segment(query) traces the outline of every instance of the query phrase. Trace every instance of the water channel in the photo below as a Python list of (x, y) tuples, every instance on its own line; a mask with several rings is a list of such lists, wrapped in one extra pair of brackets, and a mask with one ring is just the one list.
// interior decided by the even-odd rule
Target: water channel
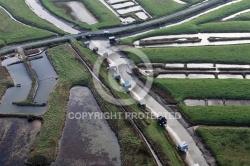
[[(182, 39), (194, 37), (198, 37), (198, 38), (202, 39), (201, 42), (197, 42), (193, 43), (192, 42), (184, 43), (180, 43), (162, 44), (153, 44), (142, 46), (145, 47), (178, 47), (197, 46), (216, 45), (223, 45), (242, 44), (246, 44), (250, 43), (250, 40), (240, 40), (222, 41), (211, 42), (207, 39), (210, 37), (219, 37), (217, 38), (224, 37), (228, 38), (245, 37), (250, 37), (250, 33), (200, 33), (196, 34), (190, 34), (174, 35), (162, 36), (158, 36), (142, 39), (145, 41), (156, 40), (161, 39), (165, 39), (178, 38)], [(139, 45), (139, 41), (134, 42), (135, 46), (140, 47)]]
[[(20, 63), (8, 66), (10, 64), (21, 60), (17, 56), (2, 60), (2, 65), (6, 67), (10, 74), (14, 82), (15, 86), (7, 89), (1, 101), (0, 108), (0, 113), (11, 114), (31, 114), (40, 115), (44, 113), (46, 109), (46, 107), (22, 106), (18, 106), (11, 104), (14, 102), (18, 102), (25, 101), (28, 96), (32, 86), (32, 81), (28, 73), (24, 64)], [(39, 82), (34, 101), (38, 103), (47, 103), (51, 92), (56, 84), (57, 75), (53, 67), (50, 63), (44, 51), (42, 53), (36, 56), (42, 56), (42, 58), (30, 61), (32, 67), (38, 76)], [(17, 87), (17, 83), (21, 85), (21, 87)]]

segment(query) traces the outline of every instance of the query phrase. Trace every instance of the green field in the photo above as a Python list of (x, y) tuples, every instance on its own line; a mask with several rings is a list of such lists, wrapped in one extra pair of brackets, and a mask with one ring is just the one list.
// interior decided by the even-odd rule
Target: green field
[(0, 5), (4, 7), (8, 12), (12, 14), (14, 18), (15, 18), (21, 22), (22, 22), (29, 25), (34, 26), (39, 28), (44, 29), (60, 34), (64, 34), (66, 33), (56, 27), (52, 24), (41, 18), (31, 11), (27, 5), (26, 5), (24, 0), (12, 0), (10, 4), (10, 1), (8, 0), (0, 0)]
[(1, 65), (1, 62), (0, 65), (0, 101), (5, 92), (7, 88), (13, 86), (13, 82), (11, 77), (6, 68)]
[(248, 106), (193, 106), (191, 107), (183, 105), (185, 104), (181, 104), (179, 105), (184, 114), (189, 121), (195, 124), (209, 125), (224, 126), (250, 126), (250, 107)]
[[(214, 46), (209, 46), (187, 47), (176, 47), (154, 48), (142, 48), (141, 51), (142, 51), (148, 56), (149, 60), (153, 63), (187, 63), (191, 62), (204, 63), (220, 63), (243, 64), (250, 64), (250, 57), (247, 52), (250, 52), (250, 44), (245, 44), (247, 45), (236, 45)], [(143, 61), (137, 56), (131, 53), (128, 53), (130, 60), (131, 58), (134, 62), (135, 63), (142, 63)]]
[(125, 44), (130, 44), (137, 40), (138, 40), (149, 37), (156, 36), (165, 35), (186, 34), (193, 34), (201, 32), (205, 33), (206, 32), (214, 33), (227, 32), (250, 32), (250, 23), (247, 21), (240, 20), (234, 21), (228, 20), (230, 21), (221, 21), (221, 18), (222, 19), (233, 14), (250, 8), (250, 1), (248, 0), (241, 0), (243, 1), (237, 3), (226, 6), (214, 11), (199, 17), (186, 23), (185, 23), (175, 26), (167, 28), (158, 29), (150, 32), (139, 35), (125, 39), (121, 40)]
[[(0, 16), (1, 14), (0, 20), (1, 24), (0, 25), (0, 43), (3, 45), (0, 45), (0, 47), (6, 45), (21, 42), (40, 39), (44, 38), (48, 38), (54, 36), (55, 34), (48, 31), (39, 29), (32, 27), (28, 27), (17, 22), (11, 19), (4, 10), (0, 9)], [(2, 44), (1, 42), (2, 40)]]
[(189, 107), (182, 104), (183, 100), (191, 98), (198, 99), (212, 98), (229, 99), (250, 99), (250, 92), (246, 90), (250, 85), (250, 80), (243, 80), (227, 79), (223, 80), (213, 79), (199, 79), (195, 80), (189, 79), (155, 79), (154, 82), (155, 85), (160, 87), (167, 92), (171, 94), (178, 103), (181, 109), (187, 118), (192, 122), (198, 124), (226, 125), (250, 125), (250, 107), (244, 106), (199, 106)]
[(178, 11), (191, 6), (192, 5), (204, 1), (202, 0), (183, 0), (181, 1), (188, 3), (186, 4), (181, 4), (176, 2), (172, 0), (153, 0), (155, 1), (149, 0), (137, 0), (137, 1), (151, 16), (156, 17), (166, 16), (167, 15)]
[(154, 82), (155, 85), (159, 86), (171, 94), (177, 102), (180, 102), (188, 98), (200, 99), (209, 98), (215, 98), (236, 99), (250, 99), (250, 91), (247, 90), (250, 85), (250, 80), (225, 79), (155, 79)]
[(149, 0), (137, 0), (140, 5), (150, 14), (154, 17), (158, 17), (162, 16), (175, 12), (184, 8), (188, 6), (181, 4), (180, 4), (172, 0), (153, 0), (155, 1)]
[(86, 23), (81, 22), (76, 20), (74, 20), (68, 15), (66, 10), (59, 8), (54, 5), (54, 2), (66, 2), (70, 0), (41, 0), (42, 4), (50, 11), (61, 18), (62, 18), (68, 21), (75, 23), (81, 27), (85, 29), (91, 29), (95, 30), (101, 28), (116, 26), (121, 25), (121, 23), (118, 17), (111, 12), (106, 6), (99, 1), (87, 0), (80, 0), (85, 6), (96, 18), (99, 22), (99, 23), (91, 25), (89, 25)]
[(215, 156), (218, 165), (223, 166), (249, 166), (250, 164), (250, 160), (249, 156), (250, 150), (250, 129), (248, 128), (237, 128), (217, 127), (198, 127), (197, 132), (201, 137), (205, 144)]
[(250, 12), (246, 12), (248, 13), (244, 13), (239, 15), (234, 18), (233, 18), (229, 20), (238, 21), (249, 21), (250, 19)]

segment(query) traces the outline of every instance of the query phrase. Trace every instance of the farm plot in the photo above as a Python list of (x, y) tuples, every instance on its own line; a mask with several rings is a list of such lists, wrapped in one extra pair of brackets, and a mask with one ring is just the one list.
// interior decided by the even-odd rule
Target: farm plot
[[(0, 9), (0, 16), (1, 14), (0, 21), (1, 22), (0, 29), (0, 47), (4, 45), (7, 45), (15, 43), (28, 41), (51, 37), (56, 35), (54, 33), (44, 30), (32, 27), (29, 27), (19, 23), (11, 19), (7, 13), (2, 9)], [(1, 42), (2, 40), (2, 44)]]
[(245, 166), (250, 165), (250, 161), (249, 156), (250, 148), (249, 144), (250, 140), (250, 129), (248, 128), (239, 128), (231, 127), (233, 128), (223, 127), (199, 127), (197, 130), (198, 135), (200, 135), (205, 144), (215, 156), (218, 165), (225, 166), (236, 166), (240, 165)]

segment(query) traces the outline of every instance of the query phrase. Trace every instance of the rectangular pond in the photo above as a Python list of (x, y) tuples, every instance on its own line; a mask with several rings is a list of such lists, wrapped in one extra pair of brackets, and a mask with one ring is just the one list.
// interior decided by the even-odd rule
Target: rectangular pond
[(184, 79), (187, 78), (185, 74), (161, 74), (156, 77), (158, 78), (180, 78)]
[(125, 14), (133, 12), (142, 10), (140, 6), (132, 6), (134, 7), (124, 8), (126, 9), (121, 9), (117, 10), (118, 14)]
[(90, 25), (98, 23), (98, 21), (88, 10), (84, 5), (83, 3), (76, 1), (72, 1), (68, 2), (57, 2), (53, 3), (58, 7), (65, 10), (67, 13), (72, 19), (87, 23), (88, 24)]
[(67, 108), (67, 117), (64, 130), (62, 136), (60, 143), (60, 147), (58, 156), (55, 163), (51, 164), (54, 166), (61, 165), (98, 165), (117, 166), (121, 165), (120, 156), (120, 149), (117, 138), (111, 129), (108, 123), (105, 119), (100, 118), (96, 118), (93, 116), (83, 116), (83, 113), (87, 113), (100, 114), (101, 111), (91, 91), (86, 87), (78, 87), (73, 87), (70, 91), (70, 96)]
[(118, 9), (127, 7), (135, 5), (135, 3), (133, 2), (124, 2), (126, 3), (122, 3), (111, 5), (114, 9)]

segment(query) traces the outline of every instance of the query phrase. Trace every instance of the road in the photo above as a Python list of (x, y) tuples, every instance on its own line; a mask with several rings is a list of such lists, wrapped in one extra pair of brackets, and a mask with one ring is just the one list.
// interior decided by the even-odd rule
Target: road
[[(231, 1), (233, 0), (221, 1), (223, 0), (210, 0), (203, 3), (197, 5), (169, 15), (159, 18), (150, 20), (146, 22), (119, 27), (106, 29), (111, 34), (117, 35), (124, 34), (120, 36), (125, 36), (133, 32), (134, 34), (136, 33), (140, 33), (151, 30), (156, 28), (155, 26), (167, 23), (169, 24), (179, 22), (188, 18), (194, 17), (194, 16), (206, 11), (211, 8), (213, 8)], [(3, 49), (0, 51), (0, 55), (10, 52), (14, 51), (21, 47), (24, 48), (35, 46), (44, 45), (46, 44), (60, 42), (87, 35), (103, 36), (103, 30), (96, 30), (98, 31), (87, 32), (83, 32), (79, 34), (71, 35), (60, 37), (49, 39), (21, 44), (7, 48)]]
[(110, 46), (109, 41), (105, 40), (91, 40), (90, 49), (93, 49), (94, 46), (99, 48), (98, 54), (102, 55), (106, 52), (113, 55), (111, 55), (108, 60), (110, 63), (114, 63), (119, 64), (118, 69), (119, 72), (123, 81), (129, 81), (132, 85), (132, 89), (130, 93), (136, 100), (145, 99), (147, 104), (146, 105), (149, 111), (155, 115), (155, 117), (162, 116), (166, 117), (168, 121), (168, 126), (167, 124), (166, 129), (172, 138), (176, 145), (182, 141), (186, 141), (189, 145), (189, 149), (185, 157), (185, 161), (190, 165), (198, 163), (202, 166), (208, 166), (208, 165), (200, 150), (193, 139), (182, 124), (175, 118), (173, 118), (171, 110), (165, 108), (151, 96), (146, 92), (137, 83), (129, 73), (132, 73), (132, 69), (133, 67), (125, 57), (118, 52), (115, 52), (113, 48)]

